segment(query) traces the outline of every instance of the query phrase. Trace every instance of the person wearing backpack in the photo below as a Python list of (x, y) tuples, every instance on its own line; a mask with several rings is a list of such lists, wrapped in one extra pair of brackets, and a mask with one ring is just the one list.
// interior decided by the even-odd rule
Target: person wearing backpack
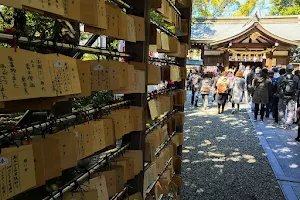
[[(286, 74), (283, 75), (279, 78), (278, 83), (277, 91), (279, 98), (278, 108), (279, 112), (279, 117), (281, 128), (288, 128), (292, 125), (295, 113), (296, 103), (298, 97), (300, 86), (299, 82), (299, 78), (295, 75), (292, 74), (294, 68), (292, 64), (288, 64), (286, 68)], [(285, 112), (287, 108), (287, 119), (285, 119)]]
[(208, 101), (209, 95), (211, 88), (212, 82), (209, 77), (209, 73), (208, 75), (207, 73), (203, 75), (203, 78), (201, 82), (201, 88), (202, 104), (203, 108), (206, 110), (208, 105)]
[(225, 70), (223, 73), (222, 71), (222, 76), (219, 78), (216, 85), (217, 95), (216, 97), (218, 105), (218, 114), (220, 114), (224, 112), (224, 108), (228, 97), (228, 91), (230, 82), (229, 81), (228, 77), (227, 76), (228, 74)]
[(254, 78), (253, 83), (253, 87), (254, 91), (253, 98), (252, 100), (255, 105), (254, 110), (254, 121), (257, 121), (257, 119), (259, 111), (260, 111), (260, 117), (261, 115), (260, 121), (263, 122), (265, 111), (265, 107), (268, 102), (269, 104), (270, 99), (271, 89), (271, 82), (268, 78), (267, 80), (267, 75), (264, 71), (260, 70), (256, 77)]

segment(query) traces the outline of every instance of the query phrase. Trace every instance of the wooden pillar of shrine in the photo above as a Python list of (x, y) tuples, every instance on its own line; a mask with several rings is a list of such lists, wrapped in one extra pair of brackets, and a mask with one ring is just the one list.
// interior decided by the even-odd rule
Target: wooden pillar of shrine
[(201, 49), (201, 58), (203, 62), (203, 66), (205, 64), (204, 61), (204, 53), (205, 51), (204, 44), (201, 44), (200, 51)]
[(265, 65), (263, 65), (263, 67), (266, 66), (269, 68), (267, 69), (272, 69), (273, 65), (272, 67), (273, 63), (272, 61), (273, 57), (273, 52), (271, 52), (267, 54), (267, 57)]
[(227, 69), (229, 68), (229, 51), (224, 51), (223, 59), (223, 63), (226, 70)]

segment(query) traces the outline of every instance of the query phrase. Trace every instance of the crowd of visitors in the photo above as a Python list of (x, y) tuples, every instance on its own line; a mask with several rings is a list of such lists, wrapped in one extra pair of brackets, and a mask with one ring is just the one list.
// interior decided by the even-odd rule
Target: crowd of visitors
[[(218, 114), (223, 113), (227, 102), (230, 102), (232, 107), (232, 114), (239, 112), (241, 103), (250, 103), (253, 112), (255, 122), (259, 119), (262, 123), (265, 118), (269, 118), (272, 116), (274, 122), (278, 124), (280, 128), (289, 129), (293, 123), (299, 122), (299, 126), (300, 128), (300, 123), (297, 119), (300, 114), (300, 103), (299, 99), (300, 83), (300, 70), (294, 71), (294, 67), (290, 64), (283, 68), (274, 67), (271, 71), (267, 68), (253, 67), (248, 66), (246, 67), (241, 64), (237, 68), (227, 70), (222, 66), (218, 66), (217, 74), (216, 72), (212, 78), (210, 74), (205, 73), (204, 67), (202, 65), (200, 70), (190, 71), (187, 78), (188, 89), (192, 90), (191, 104), (197, 107), (199, 99), (202, 98), (202, 106), (205, 111), (208, 107), (208, 98), (211, 90), (213, 99), (218, 104)], [(295, 141), (300, 141), (300, 137), (299, 133)]]

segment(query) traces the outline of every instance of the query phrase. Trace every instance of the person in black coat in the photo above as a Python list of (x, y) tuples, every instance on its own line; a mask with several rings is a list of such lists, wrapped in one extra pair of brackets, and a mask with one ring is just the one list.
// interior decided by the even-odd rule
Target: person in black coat
[(252, 83), (255, 77), (255, 69), (254, 65), (251, 69), (251, 71), (246, 77), (246, 85), (247, 93), (249, 96), (248, 95), (249, 102), (253, 101), (251, 100), (253, 96), (253, 88)]

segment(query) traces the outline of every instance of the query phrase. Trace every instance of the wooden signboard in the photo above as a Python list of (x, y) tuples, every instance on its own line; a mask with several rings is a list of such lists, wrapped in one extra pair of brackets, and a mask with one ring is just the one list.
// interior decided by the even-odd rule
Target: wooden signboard
[(91, 73), (90, 65), (88, 61), (77, 60), (78, 73), (80, 81), (81, 91), (81, 93), (77, 96), (81, 97), (90, 96), (92, 91), (92, 87), (91, 78), (92, 78)]
[(93, 154), (94, 152), (93, 142), (92, 133), (90, 127), (88, 123), (84, 123), (71, 128), (70, 129), (75, 135), (76, 140), (76, 144), (77, 160), (79, 160), (89, 156)]
[(93, 198), (93, 200), (109, 200), (109, 197), (107, 189), (106, 180), (104, 175), (100, 175), (100, 176), (95, 177), (91, 179), (87, 182), (81, 186), (83, 190), (88, 191), (92, 190), (96, 190), (97, 192), (97, 198)]
[(35, 138), (32, 142), (33, 151), (35, 163), (36, 177), (38, 186), (42, 185), (46, 182), (45, 181), (62, 175), (61, 161), (60, 146), (59, 139), (55, 138), (44, 138), (38, 137), (40, 138)]
[(0, 192), (0, 199), (8, 199), (35, 186), (36, 184), (34, 167), (34, 163), (33, 150), (31, 145), (26, 145), (18, 147), (5, 148), (1, 149), (0, 160), (0, 180), (1, 178), (0, 185), (1, 189)]
[(56, 54), (47, 54), (45, 56), (49, 64), (50, 73), (52, 81), (52, 91), (58, 96), (68, 95), (73, 94), (79, 94), (81, 93), (81, 89), (79, 77), (78, 72), (76, 59), (71, 58), (67, 56)]
[(63, 195), (62, 200), (93, 200), (91, 199), (96, 200), (98, 199), (98, 193), (96, 189), (91, 189), (93, 190), (84, 191), (74, 192), (70, 192)]
[(2, 88), (0, 94), (0, 101), (9, 101), (13, 100), (34, 98), (41, 97), (50, 97), (55, 95), (52, 92), (51, 83), (51, 79), (49, 66), (46, 59), (44, 55), (24, 50), (19, 49), (18, 48), (16, 52), (13, 48), (0, 48), (0, 55), (1, 59), (0, 64), (1, 71), (0, 82), (0, 87)]
[(53, 134), (52, 134), (46, 137), (49, 138), (58, 139), (60, 156), (61, 168), (61, 170), (63, 170), (76, 166), (77, 164), (76, 144), (76, 140), (74, 132), (73, 132), (70, 130), (66, 130)]
[(148, 67), (148, 85), (156, 85), (161, 83), (161, 68), (157, 66), (149, 64)]
[(132, 15), (128, 15), (134, 19), (136, 32), (136, 41), (145, 41), (145, 22), (144, 18)]
[(106, 11), (107, 13), (105, 2), (104, 0), (91, 0), (87, 1), (80, 1), (80, 21), (83, 23), (97, 28), (106, 29), (108, 28), (107, 20), (106, 16), (107, 18)]
[(51, 13), (58, 15), (64, 15), (64, 9), (63, 0), (49, 0), (45, 1), (35, 0), (23, 0), (21, 1), (23, 6), (28, 8), (31, 10), (43, 11)]

